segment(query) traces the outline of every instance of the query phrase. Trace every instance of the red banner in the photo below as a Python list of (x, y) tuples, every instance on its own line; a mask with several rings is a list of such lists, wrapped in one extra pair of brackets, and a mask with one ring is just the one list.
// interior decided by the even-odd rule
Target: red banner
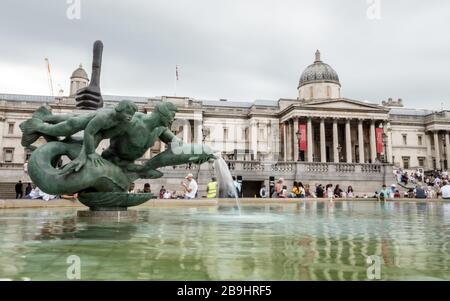
[(376, 149), (378, 154), (382, 154), (383, 152), (383, 129), (381, 128), (376, 128)]
[(299, 131), (300, 135), (299, 140), (299, 145), (300, 151), (306, 151), (307, 147), (307, 139), (306, 124), (299, 124)]

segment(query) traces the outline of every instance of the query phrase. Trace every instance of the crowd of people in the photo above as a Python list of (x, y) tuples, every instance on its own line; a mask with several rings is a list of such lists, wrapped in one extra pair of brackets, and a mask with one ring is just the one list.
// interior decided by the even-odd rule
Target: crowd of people
[(31, 183), (27, 183), (24, 190), (24, 184), (19, 180), (15, 185), (15, 189), (16, 199), (42, 199), (46, 201), (47, 201), (58, 198), (67, 198), (70, 196), (61, 195), (63, 196), (57, 196), (48, 194), (39, 189), (37, 186)]
[(441, 198), (446, 199), (450, 199), (450, 180), (448, 171), (438, 171), (436, 170), (426, 175), (420, 170), (409, 173), (398, 169), (393, 171), (399, 185), (406, 187), (407, 190), (401, 194), (394, 184), (388, 189), (384, 186), (380, 192), (379, 197), (400, 198), (409, 198), (432, 199)]
[(259, 192), (259, 197), (262, 198), (330, 198), (351, 198), (355, 197), (354, 189), (351, 185), (343, 189), (339, 184), (335, 185), (331, 184), (326, 185), (318, 183), (313, 186), (312, 188), (310, 184), (304, 184), (299, 181), (294, 181), (291, 187), (290, 186), (288, 190), (288, 186), (283, 178), (279, 178), (276, 182), (273, 191), (271, 195), (269, 189), (263, 184)]
[[(267, 188), (263, 183), (258, 194), (260, 198), (326, 198), (330, 199), (339, 198), (365, 198), (372, 197), (380, 199), (410, 198), (425, 199), (435, 199), (439, 198), (450, 199), (450, 179), (447, 171), (436, 171), (426, 175), (420, 170), (410, 173), (397, 169), (394, 173), (397, 184), (393, 184), (388, 187), (384, 185), (372, 195), (363, 194), (357, 196), (352, 186), (342, 187), (338, 183), (337, 185), (316, 183), (313, 187), (309, 184), (304, 184), (300, 181), (294, 181), (290, 187), (283, 178), (279, 178), (272, 189)], [(159, 191), (159, 199), (193, 199), (198, 198), (198, 184), (194, 177), (190, 172), (180, 184), (182, 191), (171, 191), (162, 186)], [(15, 185), (16, 199), (42, 199), (46, 201), (58, 198), (77, 200), (78, 195), (63, 195), (57, 196), (47, 194), (31, 183), (27, 183), (25, 187), (21, 180)], [(206, 188), (207, 198), (214, 198), (219, 197), (218, 192), (218, 184), (216, 178), (212, 177), (208, 183)], [(143, 189), (135, 190), (135, 183), (130, 186), (128, 193), (152, 193), (150, 183), (145, 183)], [(242, 196), (242, 185), (233, 176), (233, 183), (237, 197)], [(401, 192), (401, 187), (406, 188)]]

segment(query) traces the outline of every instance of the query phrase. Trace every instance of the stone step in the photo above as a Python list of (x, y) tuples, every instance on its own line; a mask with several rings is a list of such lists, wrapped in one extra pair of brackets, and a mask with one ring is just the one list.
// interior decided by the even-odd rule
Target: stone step
[(0, 183), (0, 199), (14, 199), (16, 195), (15, 192), (15, 184), (17, 183), (13, 183), (3, 182), (4, 183)]

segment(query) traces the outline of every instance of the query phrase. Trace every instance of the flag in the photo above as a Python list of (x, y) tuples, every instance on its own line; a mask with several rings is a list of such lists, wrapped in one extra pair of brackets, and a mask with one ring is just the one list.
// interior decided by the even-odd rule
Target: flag
[(376, 149), (378, 154), (384, 153), (383, 152), (383, 129), (381, 128), (376, 128)]
[(300, 151), (306, 151), (307, 149), (307, 133), (306, 124), (299, 124), (299, 130), (300, 136), (298, 141), (299, 143), (299, 147)]
[(178, 65), (176, 65), (176, 79), (178, 82), (179, 78)]

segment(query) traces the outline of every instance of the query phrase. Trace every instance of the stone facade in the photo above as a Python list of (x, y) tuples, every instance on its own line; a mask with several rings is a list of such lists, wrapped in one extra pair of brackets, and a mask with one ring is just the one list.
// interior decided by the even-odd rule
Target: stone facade
[[(373, 192), (383, 182), (392, 182), (392, 167), (397, 166), (409, 170), (420, 168), (425, 170), (447, 169), (450, 156), (450, 111), (439, 112), (404, 108), (403, 101), (384, 100), (381, 105), (341, 97), (339, 78), (333, 69), (321, 61), (320, 53), (316, 53), (316, 61), (302, 74), (298, 88), (300, 96), (313, 86), (313, 97), (301, 97), (290, 99), (268, 100), (257, 100), (249, 102), (235, 102), (224, 100), (201, 100), (188, 97), (150, 97), (104, 96), (105, 106), (111, 106), (123, 99), (133, 100), (142, 112), (152, 112), (156, 102), (167, 101), (175, 103), (179, 110), (171, 129), (186, 142), (206, 143), (224, 155), (234, 175), (241, 176), (251, 189), (246, 192), (247, 196), (252, 196), (262, 182), (268, 183), (270, 176), (285, 178), (288, 182), (299, 180), (312, 185), (316, 183), (339, 183), (344, 186), (351, 185), (363, 194)], [(75, 108), (75, 101), (72, 91), (70, 96), (41, 96), (0, 94), (0, 182), (15, 182), (19, 179), (29, 181), (22, 168), (30, 153), (20, 145), (21, 133), (18, 125), (31, 116), (34, 110), (43, 105), (49, 107), (54, 114), (82, 113)], [(212, 165), (205, 164), (200, 168), (194, 166), (164, 167), (165, 178), (151, 181), (154, 191), (163, 185), (172, 190), (180, 190), (180, 183), (185, 173), (191, 172), (200, 179), (200, 195), (204, 194), (205, 184), (214, 172)], [(89, 83), (81, 66), (71, 76), (71, 90), (77, 85), (85, 86)], [(145, 154), (143, 159), (148, 159), (165, 149), (165, 145), (158, 143)], [(384, 135), (382, 152), (377, 152), (376, 128), (381, 128)], [(99, 153), (108, 146), (108, 141), (103, 141), (98, 149)], [(302, 137), (299, 129), (304, 126), (306, 137)], [(300, 145), (301, 138), (306, 141), (304, 150)], [(138, 187), (147, 180), (139, 180)]]

